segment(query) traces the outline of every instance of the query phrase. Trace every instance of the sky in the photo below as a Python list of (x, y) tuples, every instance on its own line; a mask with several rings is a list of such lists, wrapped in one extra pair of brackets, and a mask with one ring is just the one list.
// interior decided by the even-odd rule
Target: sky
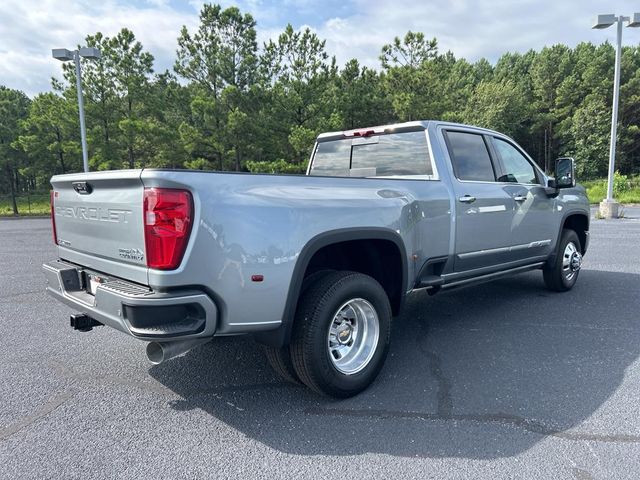
[[(243, 13), (249, 12), (256, 18), (259, 45), (270, 38), (276, 38), (290, 22), (295, 29), (310, 28), (325, 40), (328, 53), (335, 56), (340, 66), (353, 57), (368, 67), (380, 68), (378, 57), (382, 46), (410, 30), (423, 32), (427, 38), (437, 37), (441, 53), (450, 50), (457, 56), (473, 61), (484, 57), (493, 63), (506, 51), (524, 52), (561, 42), (573, 46), (582, 41), (615, 43), (615, 27), (597, 31), (590, 28), (595, 14), (602, 13), (629, 15), (640, 10), (639, 2), (624, 0), (603, 1), (587, 0), (476, 0), (423, 1), (417, 0), (327, 0), (244, 0), (237, 2), (219, 1), (224, 6), (237, 5)], [(60, 63), (51, 57), (51, 48), (72, 48), (82, 43), (86, 35), (99, 31), (108, 36), (114, 35), (123, 27), (129, 28), (155, 58), (155, 71), (160, 72), (173, 67), (179, 30), (184, 24), (192, 31), (197, 28), (199, 11), (203, 2), (194, 0), (0, 0), (0, 85), (22, 90), (30, 96), (51, 89), (51, 77), (61, 78), (62, 71)], [(624, 28), (623, 45), (640, 45), (640, 29)]]

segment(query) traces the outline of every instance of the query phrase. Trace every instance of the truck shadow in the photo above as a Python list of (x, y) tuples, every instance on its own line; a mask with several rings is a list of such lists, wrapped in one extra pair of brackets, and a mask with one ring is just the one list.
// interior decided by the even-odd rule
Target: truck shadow
[(270, 371), (258, 345), (247, 339), (222, 338), (150, 370), (151, 376), (183, 398), (170, 404), (177, 410), (202, 409), (249, 437), (280, 451), (300, 455), (351, 455), (372, 452), (398, 456), (492, 458), (516, 455), (552, 435), (570, 440), (640, 443), (640, 435), (625, 432), (624, 420), (604, 427), (601, 420), (589, 418), (617, 391), (627, 367), (635, 361), (640, 351), (640, 330), (636, 318), (640, 305), (637, 287), (640, 283), (640, 275), (584, 270), (574, 291), (558, 295), (544, 289), (539, 271), (464, 290), (453, 291), (430, 297), (421, 291), (408, 301), (403, 316), (395, 320), (391, 351), (384, 368), (374, 385), (355, 398), (339, 401), (322, 398), (301, 387), (283, 383)]

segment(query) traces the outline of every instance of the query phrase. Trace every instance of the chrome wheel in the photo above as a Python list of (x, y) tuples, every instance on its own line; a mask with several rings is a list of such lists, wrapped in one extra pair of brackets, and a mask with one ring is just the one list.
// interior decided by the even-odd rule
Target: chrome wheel
[(374, 307), (368, 301), (361, 298), (356, 298), (348, 301), (337, 310), (330, 325), (327, 340), (329, 355), (333, 365), (339, 372), (348, 375), (354, 374), (366, 367), (375, 353), (380, 331), (378, 315)]
[(562, 270), (565, 277), (568, 282), (575, 276), (577, 271), (581, 268), (582, 256), (573, 242), (569, 242), (566, 246), (563, 254), (562, 265)]

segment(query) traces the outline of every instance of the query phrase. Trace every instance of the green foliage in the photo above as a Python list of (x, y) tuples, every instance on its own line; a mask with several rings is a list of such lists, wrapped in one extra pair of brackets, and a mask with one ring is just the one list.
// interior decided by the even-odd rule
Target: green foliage
[(600, 203), (607, 195), (607, 183), (606, 178), (605, 180), (601, 180), (586, 182), (582, 185), (585, 187), (587, 195), (591, 204)]
[(325, 49), (325, 41), (321, 40), (308, 27), (303, 31), (295, 31), (291, 25), (287, 26), (276, 42), (270, 41), (265, 44), (261, 60), (262, 86), (265, 92), (263, 99), (266, 103), (265, 108), (268, 123), (264, 124), (269, 136), (275, 130), (284, 137), (275, 147), (279, 151), (273, 152), (276, 156), (291, 158), (293, 163), (300, 163), (306, 158), (316, 135), (322, 130), (322, 125), (331, 117), (335, 110), (337, 69), (333, 58), (330, 62)]
[(389, 69), (393, 67), (407, 67), (415, 69), (419, 67), (425, 62), (436, 58), (438, 54), (436, 38), (427, 41), (423, 33), (408, 31), (404, 38), (395, 37), (393, 43), (384, 45), (380, 57), (381, 64), (384, 69)]
[[(153, 115), (149, 108), (153, 103), (150, 98), (151, 92), (151, 76), (153, 72), (153, 56), (144, 50), (142, 45), (130, 30), (123, 28), (117, 35), (111, 38), (98, 32), (94, 35), (88, 35), (85, 40), (87, 45), (99, 48), (102, 54), (102, 59), (93, 61), (82, 61), (83, 85), (85, 94), (87, 133), (91, 168), (99, 170), (142, 167), (151, 162), (155, 151), (156, 139), (153, 134), (155, 130)], [(67, 85), (55, 84), (54, 87), (61, 92), (66, 100), (75, 104), (75, 70), (72, 62), (64, 63), (63, 70)]]
[(610, 117), (610, 110), (596, 96), (588, 96), (578, 108), (573, 116), (571, 125), (568, 131), (572, 138), (573, 148), (567, 153), (576, 158), (577, 178), (594, 178), (603, 176), (607, 173), (609, 141)]
[[(101, 61), (82, 60), (90, 165), (93, 170), (158, 167), (246, 171), (266, 173), (304, 173), (316, 136), (323, 131), (339, 131), (410, 120), (441, 119), (488, 127), (511, 135), (548, 172), (556, 157), (569, 155), (576, 158), (579, 181), (607, 176), (614, 50), (609, 43), (599, 45), (583, 42), (572, 48), (560, 44), (522, 53), (506, 53), (493, 65), (483, 58), (474, 63), (439, 50), (437, 41), (420, 32), (408, 32), (380, 48), (380, 69), (364, 67), (354, 58), (339, 68), (326, 51), (325, 41), (309, 28), (297, 30), (288, 24), (278, 37), (258, 46), (255, 19), (237, 8), (204, 3), (196, 27), (181, 29), (173, 72), (154, 73), (152, 56), (126, 27), (110, 38), (99, 32), (86, 36), (84, 44), (101, 49)], [(82, 169), (74, 68), (70, 61), (63, 66), (63, 81), (52, 80), (53, 92), (37, 95), (31, 100), (18, 91), (0, 87), (0, 194), (9, 193), (11, 199), (26, 192), (47, 190), (50, 176)], [(616, 167), (621, 171), (616, 184), (616, 199), (636, 198), (636, 174), (640, 173), (640, 46), (623, 47)], [(601, 180), (588, 186), (591, 199), (607, 194)], [(21, 203), (11, 201), (10, 211), (20, 211)]]
[(342, 119), (341, 124), (335, 126), (335, 130), (342, 128), (349, 129), (383, 124), (390, 121), (393, 117), (391, 110), (391, 105), (379, 79), (377, 72), (371, 69), (360, 66), (357, 60), (353, 59), (346, 64), (344, 68), (336, 78), (336, 85), (334, 90), (336, 114)]
[(177, 59), (174, 68), (179, 75), (200, 85), (217, 97), (226, 86), (233, 86), (243, 89), (248, 88), (255, 80), (257, 62), (256, 23), (250, 14), (242, 15), (238, 8), (232, 7), (223, 10), (220, 5), (204, 4), (200, 13), (200, 23), (196, 32), (192, 34), (183, 25), (178, 41)]
[(464, 122), (496, 130), (511, 136), (519, 136), (523, 131), (523, 124), (528, 114), (526, 101), (524, 95), (512, 80), (506, 80), (500, 83), (483, 80), (478, 84), (463, 113)]
[(39, 184), (44, 184), (54, 174), (80, 170), (82, 164), (77, 113), (70, 102), (55, 93), (50, 92), (38, 95), (34, 98), (29, 107), (28, 116), (20, 123), (20, 133), (13, 145), (25, 152), (32, 161), (29, 167), (29, 171), (22, 170), (23, 174), (37, 176)]
[[(18, 195), (15, 197), (17, 209), (21, 216), (46, 216), (50, 215), (50, 197), (48, 193), (44, 194), (38, 194)], [(0, 195), (0, 217), (7, 217), (14, 216), (13, 204), (11, 195)]]
[(248, 161), (246, 164), (248, 171), (252, 173), (285, 174), (302, 174), (306, 173), (307, 166), (306, 162), (299, 164), (294, 164), (283, 159), (279, 159), (274, 161)]
[[(614, 174), (614, 186), (613, 190), (615, 199), (619, 202), (624, 203), (640, 203), (640, 175), (632, 176), (622, 175), (617, 170)], [(583, 184), (586, 189), (589, 199), (591, 203), (598, 203), (607, 197), (607, 178), (584, 182)]]
[(221, 6), (205, 4), (200, 13), (200, 25), (195, 33), (191, 34), (183, 26), (178, 42), (177, 58), (174, 69), (177, 74), (193, 82), (196, 86), (191, 107), (192, 118), (184, 121), (180, 127), (180, 134), (188, 154), (206, 160), (211, 167), (221, 170), (232, 168), (239, 172), (242, 168), (243, 158), (253, 148), (249, 142), (255, 134), (255, 125), (251, 122), (253, 89), (258, 79), (258, 64), (255, 22), (250, 14), (242, 15), (238, 8), (232, 7), (223, 10)]
[(30, 102), (24, 93), (0, 85), (0, 187), (3, 191), (11, 193), (11, 209), (16, 216), (19, 212), (15, 194), (21, 189), (23, 182), (28, 187), (33, 180), (32, 178), (25, 178), (18, 173), (20, 169), (29, 164), (29, 159), (16, 144), (16, 140), (19, 134), (21, 122), (27, 117)]
[(629, 180), (628, 176), (620, 174), (619, 171), (614, 171), (614, 185), (613, 189), (614, 193), (614, 196), (619, 196), (631, 190), (631, 183)]
[(380, 58), (383, 69), (381, 80), (383, 91), (389, 99), (396, 118), (402, 121), (437, 118), (442, 111), (443, 102), (439, 100), (443, 97), (442, 84), (440, 80), (440, 62), (437, 62), (438, 56), (437, 42), (435, 38), (428, 42), (422, 34), (409, 31), (402, 41), (396, 36), (393, 43), (383, 46)]

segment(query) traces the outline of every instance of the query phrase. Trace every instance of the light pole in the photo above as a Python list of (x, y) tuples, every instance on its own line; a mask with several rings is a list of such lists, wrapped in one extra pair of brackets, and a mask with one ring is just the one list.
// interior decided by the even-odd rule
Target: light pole
[(623, 23), (626, 22), (628, 27), (640, 27), (640, 13), (634, 13), (632, 17), (622, 16), (617, 16), (614, 14), (607, 14), (597, 15), (592, 28), (597, 29), (604, 29), (615, 24), (617, 25), (617, 36), (615, 62), (611, 133), (609, 156), (607, 198), (600, 203), (600, 215), (606, 218), (618, 218), (619, 214), (619, 204), (613, 198), (616, 144), (617, 136), (617, 122), (619, 98), (622, 30)]
[(78, 50), (56, 49), (52, 50), (52, 57), (64, 62), (72, 60), (75, 60), (76, 81), (81, 135), (81, 139), (84, 171), (87, 172), (89, 171), (85, 121), (84, 114), (84, 107), (82, 87), (81, 72), (80, 57), (91, 59), (101, 59), (101, 53), (97, 48), (89, 47), (85, 47)]

